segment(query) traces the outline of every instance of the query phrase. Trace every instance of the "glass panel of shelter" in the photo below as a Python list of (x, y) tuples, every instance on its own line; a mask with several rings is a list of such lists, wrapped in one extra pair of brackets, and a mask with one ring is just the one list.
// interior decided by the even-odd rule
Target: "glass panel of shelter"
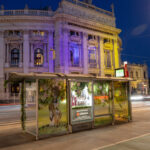
[(113, 97), (112, 86), (112, 82), (108, 81), (96, 81), (95, 83), (94, 81), (93, 87), (93, 91), (94, 97), (93, 95), (94, 105), (94, 126), (98, 126), (102, 125), (111, 124), (112, 122), (113, 117), (112, 110), (112, 103)]
[(125, 82), (115, 81), (114, 84), (114, 115), (115, 123), (124, 122), (124, 121), (128, 121), (130, 117), (129, 104), (129, 87), (127, 82)]

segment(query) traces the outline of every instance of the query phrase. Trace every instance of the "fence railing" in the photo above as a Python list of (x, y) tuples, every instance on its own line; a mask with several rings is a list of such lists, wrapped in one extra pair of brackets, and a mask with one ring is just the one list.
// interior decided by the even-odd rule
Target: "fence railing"
[(83, 7), (92, 9), (100, 13), (102, 13), (110, 16), (114, 16), (113, 12), (109, 11), (96, 7), (96, 6), (85, 3), (78, 0), (64, 0), (80, 6)]
[(23, 15), (34, 16), (53, 16), (53, 12), (49, 10), (33, 10), (27, 9), (23, 9), (21, 10), (0, 10), (0, 16), (18, 16), (19, 14), (19, 16)]

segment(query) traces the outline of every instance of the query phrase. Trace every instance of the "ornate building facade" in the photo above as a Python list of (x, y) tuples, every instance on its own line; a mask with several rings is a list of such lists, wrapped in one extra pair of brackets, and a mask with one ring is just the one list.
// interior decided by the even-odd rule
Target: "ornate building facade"
[[(122, 31), (116, 28), (115, 18), (113, 10), (112, 8), (112, 12), (98, 8), (91, 4), (91, 0), (82, 2), (78, 0), (62, 0), (60, 3), (58, 8), (55, 12), (50, 9), (46, 11), (42, 10), (30, 10), (27, 6), (22, 10), (5, 10), (1, 7), (0, 14), (0, 83), (0, 93), (7, 93), (9, 92), (14, 93), (18, 92), (18, 85), (11, 85), (5, 89), (3, 85), (4, 81), (7, 80), (10, 72), (22, 72), (26, 73), (33, 72), (44, 72), (69, 73), (79, 73), (103, 76), (114, 76), (114, 69), (119, 68), (120, 63), (121, 40), (118, 35)], [(54, 60), (54, 55), (56, 56)]]
[(128, 64), (128, 67), (129, 75), (132, 79), (133, 77), (133, 81), (131, 81), (131, 90), (132, 94), (148, 94), (149, 90), (149, 85), (148, 72), (148, 68), (146, 64), (143, 65), (139, 64)]

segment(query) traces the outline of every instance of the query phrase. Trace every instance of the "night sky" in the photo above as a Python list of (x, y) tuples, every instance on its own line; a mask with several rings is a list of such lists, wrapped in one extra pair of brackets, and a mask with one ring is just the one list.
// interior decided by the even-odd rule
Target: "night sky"
[[(150, 0), (93, 0), (93, 4), (99, 7), (107, 10), (111, 10), (109, 6), (113, 3), (115, 7), (115, 12), (117, 28), (121, 29), (123, 31), (120, 35), (121, 38), (123, 42), (122, 49), (123, 47), (122, 56), (122, 60), (126, 60), (132, 63), (139, 63), (143, 64), (144, 63), (148, 64), (149, 68), (149, 75), (150, 73), (150, 25), (149, 27), (150, 21)], [(33, 9), (37, 9), (50, 5), (54, 11), (57, 7), (60, 0), (0, 0), (0, 5), (3, 4), (5, 9), (23, 9), (26, 3), (27, 5), (28, 3), (29, 8)]]

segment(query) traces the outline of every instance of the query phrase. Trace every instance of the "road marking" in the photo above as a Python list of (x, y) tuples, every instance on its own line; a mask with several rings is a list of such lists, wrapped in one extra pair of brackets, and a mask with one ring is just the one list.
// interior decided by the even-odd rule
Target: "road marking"
[(145, 136), (150, 135), (150, 133), (147, 133), (136, 137), (125, 140), (119, 141), (120, 142), (115, 142), (115, 143), (103, 146), (93, 149), (91, 150), (99, 150), (110, 147), (115, 145), (129, 141), (140, 138)]
[(145, 108), (141, 109), (133, 110), (133, 112), (140, 111), (146, 110), (144, 111), (149, 110), (150, 110), (150, 108)]

